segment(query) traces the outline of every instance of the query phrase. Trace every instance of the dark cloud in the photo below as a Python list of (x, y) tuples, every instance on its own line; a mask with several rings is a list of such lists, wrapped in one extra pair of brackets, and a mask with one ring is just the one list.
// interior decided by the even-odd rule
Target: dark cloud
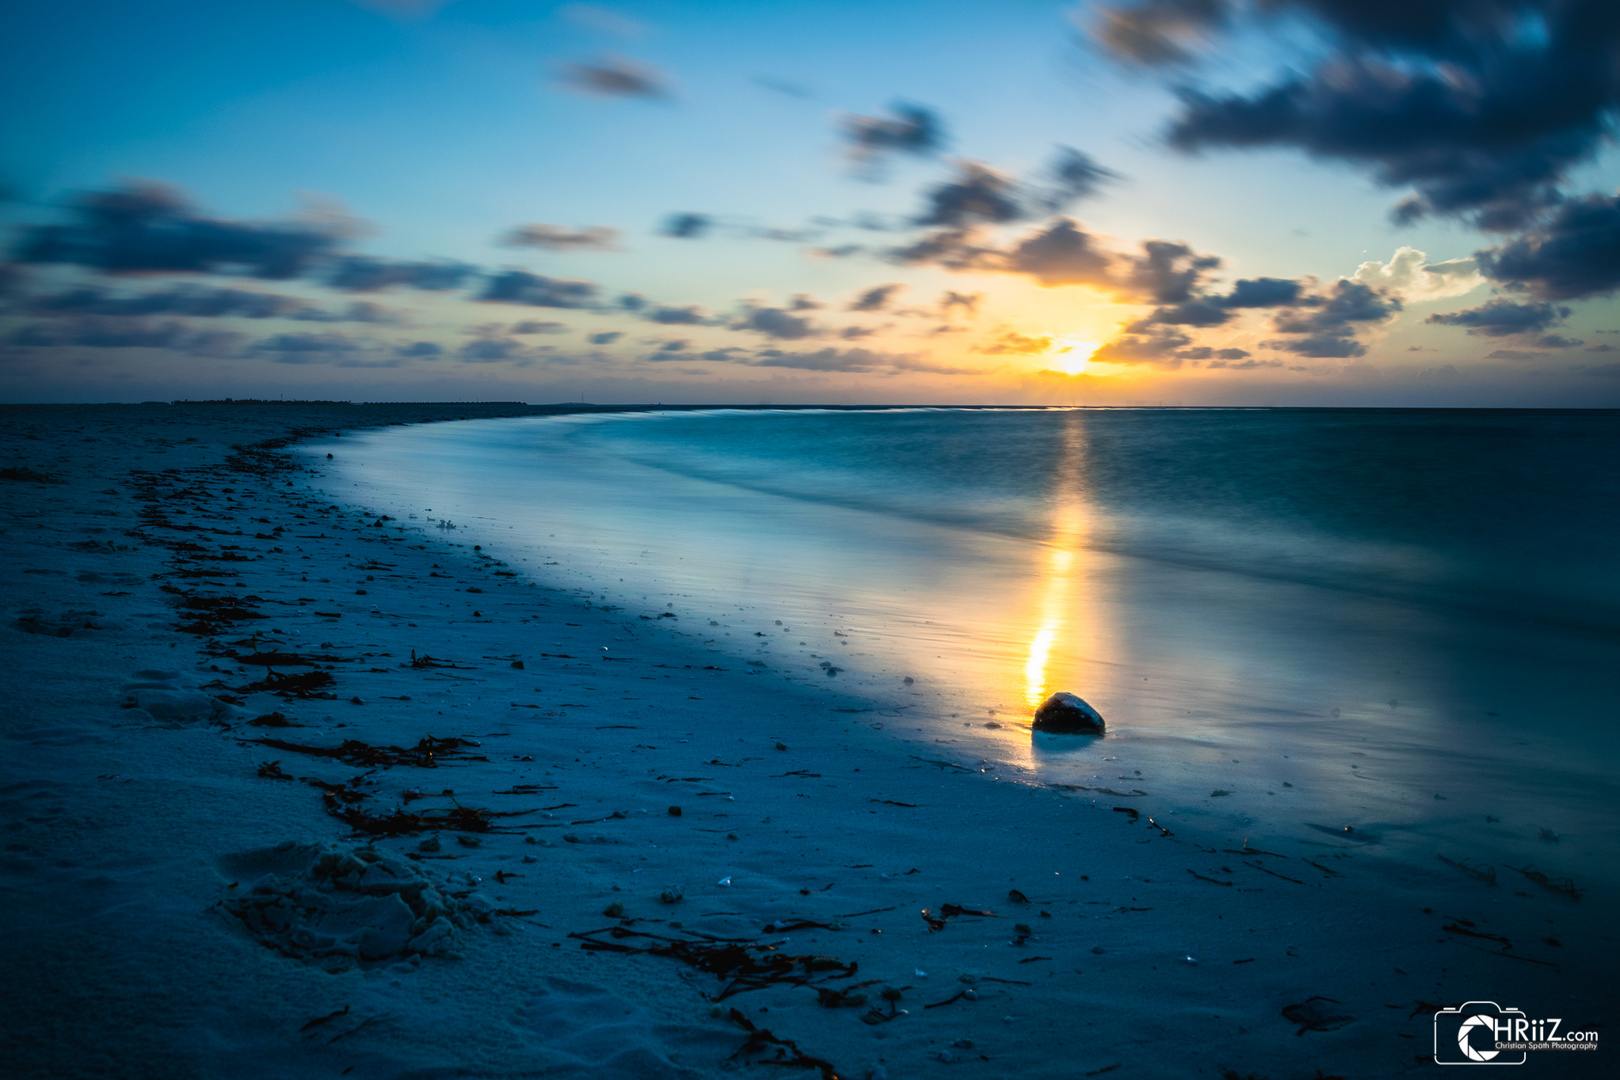
[(875, 331), (869, 328), (856, 326), (849, 326), (841, 329), (838, 333), (838, 337), (848, 340), (861, 338), (874, 335)]
[(870, 117), (854, 115), (845, 117), (840, 124), (852, 155), (859, 161), (868, 165), (889, 154), (902, 153), (918, 156), (929, 156), (940, 150), (946, 142), (944, 127), (936, 113), (926, 107), (904, 103), (898, 103), (890, 108), (890, 116)]
[(1268, 278), (1238, 280), (1228, 295), (1217, 300), (1221, 305), (1228, 308), (1241, 308), (1287, 306), (1297, 301), (1301, 292), (1301, 283), (1292, 280)]
[(1154, 324), (1182, 325), (1204, 327), (1219, 325), (1227, 321), (1230, 316), (1228, 311), (1220, 304), (1218, 298), (1200, 298), (1170, 307), (1157, 308), (1151, 315), (1129, 327), (1131, 332), (1142, 332)]
[(1006, 257), (1005, 268), (1013, 272), (1027, 274), (1045, 286), (1076, 285), (1111, 286), (1112, 256), (1095, 245), (1094, 238), (1071, 219), (1062, 218), (1040, 230), (1023, 238)]
[(978, 293), (970, 294), (947, 290), (940, 295), (939, 304), (941, 311), (947, 314), (955, 308), (962, 308), (971, 317), (977, 314), (977, 307), (983, 295)]
[(510, 338), (482, 338), (477, 340), (467, 342), (456, 351), (454, 359), (467, 363), (494, 363), (521, 359), (527, 357), (528, 353), (523, 344)]
[(1134, 291), (1159, 303), (1180, 304), (1190, 299), (1205, 272), (1220, 265), (1219, 257), (1198, 255), (1185, 244), (1160, 240), (1147, 240), (1142, 243), (1143, 255), (1133, 258), (1128, 280)]
[(610, 344), (616, 341), (623, 336), (621, 331), (605, 331), (590, 335), (588, 339), (591, 344), (602, 345)]
[(925, 197), (926, 208), (914, 223), (921, 226), (958, 228), (978, 224), (1000, 224), (1024, 219), (1030, 212), (1021, 199), (1017, 181), (979, 162), (965, 161), (959, 164), (957, 178), (930, 188)]
[[(1382, 321), (1401, 309), (1401, 302), (1395, 297), (1362, 283), (1342, 279), (1337, 281), (1329, 295), (1303, 298), (1316, 309), (1308, 312), (1292, 310), (1278, 315), (1275, 321), (1276, 331), (1288, 334), (1310, 334), (1347, 335), (1355, 332), (1350, 323)], [(1360, 355), (1360, 353), (1309, 353), (1308, 355)]]
[(735, 330), (750, 330), (759, 332), (776, 339), (793, 340), (814, 336), (817, 331), (808, 319), (793, 315), (783, 309), (762, 307), (750, 309), (730, 327)]
[(1426, 323), (1467, 327), (1469, 333), (1493, 337), (1540, 332), (1570, 315), (1570, 309), (1543, 302), (1519, 303), (1498, 297), (1478, 307), (1451, 313), (1438, 313), (1427, 316)]
[(325, 283), (334, 288), (354, 292), (372, 292), (398, 285), (429, 291), (446, 291), (459, 288), (478, 273), (477, 267), (453, 261), (401, 261), (355, 255), (338, 259), (326, 277)]
[(810, 295), (803, 293), (793, 295), (788, 306), (790, 311), (800, 311), (821, 310), (826, 306)]
[(559, 68), (559, 82), (564, 88), (595, 96), (638, 98), (653, 100), (669, 100), (673, 97), (667, 78), (655, 68), (620, 56), (607, 55), (592, 61), (566, 64)]
[(978, 243), (972, 231), (967, 229), (940, 229), (922, 235), (910, 244), (903, 247), (891, 249), (885, 254), (894, 262), (905, 264), (935, 264), (952, 270), (994, 269), (999, 266), (1002, 255), (993, 248)]
[(644, 296), (634, 293), (624, 293), (616, 300), (616, 304), (621, 308), (628, 311), (639, 311), (645, 308), (648, 302)]
[(495, 302), (559, 308), (582, 308), (595, 305), (598, 294), (598, 286), (592, 282), (581, 280), (555, 279), (519, 270), (510, 270), (493, 275), (487, 279), (483, 290), (475, 299), (485, 302)]
[(542, 223), (515, 226), (503, 235), (499, 242), (507, 246), (534, 247), (555, 250), (616, 251), (619, 230), (603, 226), (593, 226), (577, 229)]
[(390, 325), (405, 323), (405, 318), (399, 313), (370, 301), (354, 301), (338, 312), (311, 306), (300, 308), (289, 317), (300, 321), (321, 322), (354, 322)]
[(1210, 364), (1211, 367), (1224, 367), (1228, 365), (1224, 361), (1240, 360), (1251, 356), (1247, 351), (1235, 348), (1222, 349), (1218, 350), (1208, 346), (1197, 346), (1178, 350), (1176, 355), (1185, 360), (1209, 360), (1213, 359), (1220, 362)]
[(183, 348), (192, 336), (185, 325), (176, 321), (156, 323), (141, 319), (82, 317), (55, 324), (35, 324), (22, 327), (12, 333), (9, 340), (11, 344), (37, 347), (60, 346), (74, 346), (92, 348)]
[(704, 325), (708, 320), (708, 315), (695, 304), (682, 307), (668, 306), (660, 306), (646, 312), (641, 316), (647, 321), (667, 325)]
[[(1620, 7), (1611, 0), (1436, 0), (1420, 3), (1349, 0), (1273, 0), (1251, 7), (1261, 18), (1290, 11), (1313, 22), (1328, 45), (1308, 72), (1290, 74), (1251, 93), (1211, 93), (1183, 87), (1181, 112), (1169, 129), (1169, 142), (1178, 149), (1292, 147), (1319, 159), (1349, 161), (1367, 168), (1380, 183), (1415, 191), (1396, 211), (1405, 221), (1431, 214), (1463, 216), (1493, 231), (1520, 228), (1563, 199), (1559, 190), (1571, 169), (1592, 159), (1610, 135), (1620, 103), (1620, 69), (1612, 59), (1620, 37)], [(1154, 1), (1115, 9), (1098, 36), (1120, 56), (1149, 63), (1188, 59), (1188, 46), (1226, 21), (1228, 4)]]
[(136, 182), (117, 189), (81, 194), (72, 205), (73, 223), (25, 227), (12, 256), (22, 263), (62, 263), (80, 265), (111, 273), (239, 273), (267, 279), (288, 279), (300, 276), (331, 255), (350, 235), (348, 228), (336, 222), (254, 223), (203, 217), (177, 189), (158, 183)]
[(669, 215), (660, 230), (662, 235), (684, 239), (695, 239), (703, 237), (714, 226), (714, 220), (710, 215), (690, 212), (682, 212)]
[(1034, 199), (1046, 212), (1059, 212), (1078, 200), (1094, 196), (1104, 183), (1119, 178), (1117, 173), (1103, 167), (1087, 154), (1071, 147), (1059, 146), (1055, 156), (1047, 171), (1047, 186), (1034, 194)]
[(403, 357), (432, 360), (441, 357), (444, 351), (442, 347), (434, 342), (419, 341), (411, 344), (398, 346), (395, 350), (396, 355)]
[(565, 324), (553, 321), (526, 320), (515, 323), (511, 328), (510, 332), (515, 335), (548, 334), (557, 334), (567, 332), (568, 328)]
[(1503, 359), (1513, 361), (1530, 361), (1544, 358), (1546, 354), (1519, 350), (1505, 349), (1498, 349), (1486, 355), (1485, 359)]
[(196, 317), (223, 317), (262, 318), (294, 316), (308, 305), (306, 301), (282, 295), (229, 288), (181, 287), (123, 296), (96, 287), (83, 287), (56, 294), (31, 297), (25, 307), (31, 314), (60, 316), (71, 315), (140, 316), (169, 314)]
[(1547, 334), (1536, 337), (1532, 342), (1536, 347), (1561, 349), (1578, 347), (1586, 343), (1582, 339), (1570, 339), (1558, 334)]
[(352, 339), (340, 333), (286, 333), (272, 336), (254, 343), (255, 351), (266, 353), (312, 354), (327, 354), (353, 351), (361, 347)]
[(891, 283), (872, 287), (862, 292), (848, 305), (847, 310), (863, 312), (879, 311), (886, 307), (892, 297), (907, 287), (903, 284)]
[(1564, 203), (1545, 224), (1503, 245), (1475, 253), (1482, 273), (1488, 278), (1547, 299), (1568, 299), (1612, 293), (1620, 286), (1620, 196), (1592, 195)]
[(1367, 350), (1363, 344), (1352, 337), (1333, 333), (1321, 333), (1294, 340), (1272, 341), (1266, 343), (1267, 347), (1307, 357), (1320, 358), (1350, 358), (1363, 356)]

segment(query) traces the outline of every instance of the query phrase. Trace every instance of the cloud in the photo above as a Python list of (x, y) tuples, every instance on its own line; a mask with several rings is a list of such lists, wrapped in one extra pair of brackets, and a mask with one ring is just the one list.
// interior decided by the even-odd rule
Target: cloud
[[(1314, 334), (1325, 333), (1340, 335), (1353, 333), (1352, 322), (1381, 322), (1403, 308), (1400, 300), (1382, 293), (1363, 283), (1340, 278), (1328, 295), (1307, 297), (1303, 301), (1315, 309), (1306, 315), (1294, 309), (1280, 315), (1275, 319), (1275, 330), (1289, 334)], [(1308, 354), (1309, 355), (1342, 355), (1337, 353)]]
[(1527, 361), (1545, 358), (1546, 354), (1526, 351), (1506, 349), (1497, 349), (1486, 355), (1485, 359), (1503, 359), (1513, 361)]
[(759, 332), (776, 339), (795, 340), (813, 336), (818, 332), (808, 319), (793, 315), (782, 309), (766, 307), (751, 308), (730, 327), (735, 330), (750, 330)]
[(459, 348), (454, 355), (456, 360), (466, 363), (494, 363), (522, 359), (528, 357), (528, 351), (522, 343), (509, 338), (481, 338), (466, 343)]
[(566, 333), (569, 328), (563, 323), (552, 321), (525, 320), (515, 323), (511, 328), (511, 333), (515, 335), (548, 334)]
[(995, 340), (989, 343), (972, 347), (972, 351), (987, 354), (1003, 354), (1026, 355), (1044, 352), (1051, 348), (1054, 340), (1051, 336), (1033, 336), (1020, 334), (1014, 331), (1005, 330)]
[(935, 112), (923, 106), (898, 102), (888, 110), (891, 115), (875, 117), (848, 115), (841, 120), (840, 127), (853, 158), (859, 163), (870, 165), (891, 154), (902, 153), (917, 156), (931, 156), (944, 146), (946, 139), (943, 123)]
[(1208, 360), (1215, 358), (1222, 362), (1210, 364), (1213, 368), (1227, 366), (1224, 361), (1244, 359), (1250, 355), (1247, 351), (1235, 348), (1217, 350), (1208, 346), (1199, 346), (1178, 350), (1177, 355), (1181, 358), (1187, 360)]
[(288, 364), (308, 364), (329, 363), (341, 355), (358, 351), (361, 346), (348, 336), (338, 333), (290, 333), (280, 334), (255, 342), (251, 347), (253, 352), (268, 356), (274, 362)]
[(1177, 355), (1177, 350), (1191, 344), (1191, 339), (1178, 331), (1159, 329), (1147, 335), (1127, 334), (1103, 345), (1092, 354), (1091, 360), (1097, 362), (1132, 365), (1145, 363), (1169, 369), (1180, 368), (1184, 358)]
[(21, 263), (58, 263), (80, 265), (115, 274), (158, 273), (240, 273), (265, 279), (288, 279), (301, 276), (332, 255), (352, 234), (351, 225), (334, 220), (251, 223), (202, 216), (176, 188), (154, 182), (136, 181), (108, 191), (83, 193), (72, 203), (73, 222), (25, 227), (12, 256)]
[(437, 261), (396, 261), (367, 256), (354, 255), (338, 259), (328, 273), (325, 283), (336, 289), (355, 292), (370, 292), (401, 285), (426, 291), (446, 291), (458, 288), (478, 273), (477, 268), (467, 264), (447, 260)]
[(903, 284), (891, 283), (872, 287), (862, 292), (848, 305), (847, 310), (862, 312), (880, 311), (885, 308), (892, 297), (907, 287)]
[(909, 367), (913, 370), (924, 370), (913, 365), (910, 358), (859, 348), (846, 349), (826, 348), (817, 351), (796, 353), (773, 349), (760, 350), (754, 354), (753, 366), (784, 368), (829, 372), (867, 372), (887, 368)]
[(641, 317), (647, 321), (667, 325), (704, 325), (708, 320), (708, 315), (697, 305), (689, 305), (684, 307), (660, 306), (646, 312)]
[(559, 308), (583, 308), (593, 306), (598, 298), (598, 286), (593, 282), (574, 279), (555, 279), (520, 270), (508, 270), (488, 277), (483, 290), (475, 299), (484, 302), (495, 302)]
[(1108, 286), (1112, 284), (1112, 255), (1095, 245), (1094, 238), (1072, 219), (1062, 218), (1024, 237), (1006, 256), (1004, 266), (1008, 271), (1030, 275), (1043, 286), (1080, 285)]
[(668, 216), (660, 231), (665, 236), (684, 239), (697, 239), (705, 235), (714, 225), (714, 219), (706, 214), (683, 212)]
[(1477, 260), (1473, 258), (1460, 258), (1429, 265), (1426, 253), (1409, 246), (1401, 246), (1386, 264), (1375, 260), (1363, 262), (1352, 276), (1352, 280), (1390, 292), (1407, 302), (1420, 302), (1462, 296), (1484, 283), (1484, 277), (1479, 273)]
[(1584, 339), (1570, 339), (1558, 334), (1546, 334), (1535, 338), (1532, 343), (1539, 348), (1573, 348), (1585, 344)]
[(1501, 246), (1475, 252), (1485, 277), (1546, 299), (1570, 299), (1611, 293), (1620, 288), (1620, 196), (1591, 195), (1567, 202), (1543, 225)]
[[(1465, 217), (1486, 230), (1520, 229), (1563, 198), (1559, 190), (1571, 169), (1592, 159), (1609, 135), (1620, 100), (1620, 83), (1612, 59), (1620, 19), (1611, 0), (1563, 0), (1523, 3), (1440, 0), (1424, 4), (1372, 4), (1350, 0), (1278, 0), (1252, 6), (1257, 20), (1285, 10), (1305, 17), (1327, 48), (1305, 48), (1303, 67), (1247, 94), (1180, 88), (1181, 111), (1169, 128), (1168, 141), (1177, 149), (1291, 147), (1318, 159), (1346, 161), (1367, 168), (1381, 185), (1414, 189), (1395, 211), (1401, 221), (1433, 214)], [(1237, 8), (1221, 3), (1166, 3), (1161, 0), (1119, 9), (1149, 29), (1185, 27), (1185, 33), (1108, 37), (1105, 21), (1102, 42), (1130, 60), (1154, 62), (1186, 60), (1189, 39), (1220, 27)], [(1132, 41), (1171, 42), (1157, 51)], [(1193, 13), (1177, 25), (1174, 13)]]
[(293, 317), (308, 306), (308, 301), (277, 294), (238, 289), (180, 286), (175, 288), (121, 296), (99, 287), (83, 287), (56, 294), (31, 297), (24, 306), (31, 314), (62, 316), (70, 315), (141, 316), (168, 314), (195, 317), (233, 317), (250, 318)]
[(1469, 333), (1493, 337), (1540, 332), (1570, 315), (1570, 309), (1543, 302), (1518, 303), (1499, 297), (1478, 307), (1451, 313), (1438, 313), (1427, 316), (1426, 323), (1467, 327)]
[(1344, 333), (1316, 333), (1296, 340), (1265, 341), (1266, 347), (1314, 358), (1350, 358), (1364, 356), (1367, 350), (1362, 343)]
[(563, 19), (591, 30), (626, 38), (640, 36), (647, 31), (646, 25), (628, 16), (604, 7), (586, 3), (569, 3), (557, 9), (556, 14)]
[(541, 223), (515, 226), (498, 240), (503, 246), (534, 247), (551, 250), (618, 251), (616, 243), (620, 235), (618, 230), (603, 226), (592, 226), (576, 229)]
[(1029, 214), (1019, 195), (1017, 182), (1011, 177), (975, 160), (958, 163), (958, 175), (954, 180), (934, 186), (925, 195), (926, 209), (916, 220), (916, 225), (958, 228), (981, 223), (998, 224), (1021, 220)]
[(673, 96), (667, 77), (655, 68), (624, 57), (609, 54), (592, 61), (564, 64), (559, 69), (559, 83), (563, 88), (588, 95), (603, 97), (636, 98), (659, 101), (670, 100)]
[(591, 344), (600, 345), (610, 344), (616, 341), (624, 335), (619, 331), (605, 331), (591, 334), (588, 339)]
[(1227, 20), (1226, 0), (1147, 0), (1136, 4), (1105, 5), (1099, 8), (1097, 24), (1087, 28), (1100, 45), (1120, 60), (1148, 66), (1187, 63)]
[(971, 294), (963, 293), (952, 290), (947, 290), (940, 295), (939, 306), (942, 312), (946, 314), (957, 308), (963, 309), (970, 318), (976, 315), (979, 302), (983, 299), (982, 294), (976, 293)]
[(435, 360), (442, 356), (444, 351), (442, 347), (434, 342), (419, 341), (408, 345), (401, 345), (395, 348), (395, 354), (401, 357)]
[(1048, 212), (1060, 211), (1076, 201), (1095, 195), (1105, 183), (1120, 178), (1118, 174), (1102, 166), (1087, 154), (1071, 147), (1059, 146), (1053, 160), (1047, 168), (1048, 188), (1035, 194), (1036, 201)]
[(1300, 296), (1302, 284), (1298, 281), (1263, 277), (1255, 279), (1241, 279), (1235, 283), (1231, 292), (1224, 297), (1215, 298), (1214, 302), (1225, 308), (1253, 308), (1287, 306), (1296, 302)]

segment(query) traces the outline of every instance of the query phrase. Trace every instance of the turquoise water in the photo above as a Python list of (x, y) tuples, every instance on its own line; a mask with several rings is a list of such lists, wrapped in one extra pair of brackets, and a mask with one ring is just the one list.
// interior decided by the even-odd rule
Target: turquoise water
[[(1587, 882), (1615, 876), (1619, 584), (1614, 537), (1620, 509), (1620, 426), (1608, 412), (1348, 410), (915, 410), (644, 413), (465, 422), (380, 431), (342, 440), (346, 496), (429, 528), (443, 522), (535, 576), (631, 615), (673, 611), (692, 648), (729, 657), (749, 671), (864, 696), (873, 725), (1013, 780), (1139, 790), (1171, 799), (1181, 819), (1300, 840), (1349, 825), (1383, 852), (1433, 863), (1435, 855), (1538, 867)], [(1081, 694), (1109, 718), (1109, 738), (1080, 744), (1028, 732), (1031, 706), (1058, 688)]]

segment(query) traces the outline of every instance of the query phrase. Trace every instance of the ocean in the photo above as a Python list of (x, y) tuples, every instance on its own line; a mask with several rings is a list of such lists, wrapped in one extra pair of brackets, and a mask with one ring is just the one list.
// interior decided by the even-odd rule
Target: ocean
[[(1528, 868), (1585, 885), (1620, 876), (1617, 707), (1620, 666), (1620, 423), (1607, 411), (917, 408), (655, 411), (444, 423), (360, 433), (311, 450), (337, 453), (332, 494), (421, 528), (443, 528), (530, 577), (625, 618), (626, 634), (685, 634), (694, 654), (866, 703), (863, 723), (1010, 782), (1065, 785), (1099, 800), (1155, 799), (1165, 825), (1243, 832), (1260, 849), (1282, 839), (1364, 850), (1392, 863), (1448, 873), (1436, 856), (1471, 866)], [(1080, 694), (1108, 719), (1105, 739), (1031, 735), (1032, 708), (1057, 689)]]

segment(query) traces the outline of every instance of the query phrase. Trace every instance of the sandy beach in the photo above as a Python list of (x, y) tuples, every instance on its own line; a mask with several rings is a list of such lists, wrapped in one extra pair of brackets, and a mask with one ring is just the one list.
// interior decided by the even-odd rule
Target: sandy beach
[[(678, 608), (614, 609), (542, 567), (510, 567), (429, 519), (402, 520), (340, 500), (322, 464), (289, 447), (379, 425), (543, 412), (526, 406), (237, 403), (4, 407), (0, 435), (5, 624), (0, 890), (6, 913), (3, 1043), (16, 1077), (706, 1077), (728, 1075), (875, 1077), (1385, 1077), (1432, 1071), (1435, 1010), (1481, 999), (1542, 1009), (1573, 1030), (1599, 1030), (1613, 1004), (1612, 899), (1559, 878), (1476, 870), (1461, 851), (1417, 865), (1376, 859), (1352, 829), (1275, 851), (1169, 817), (1144, 770), (1098, 741), (1089, 750), (1119, 778), (1095, 787), (1026, 784), (907, 725), (903, 682), (882, 693), (785, 679), (707, 641), (708, 620)], [(1557, 1076), (1606, 1075), (1604, 1050), (1532, 1055), (1530, 1069)]]

